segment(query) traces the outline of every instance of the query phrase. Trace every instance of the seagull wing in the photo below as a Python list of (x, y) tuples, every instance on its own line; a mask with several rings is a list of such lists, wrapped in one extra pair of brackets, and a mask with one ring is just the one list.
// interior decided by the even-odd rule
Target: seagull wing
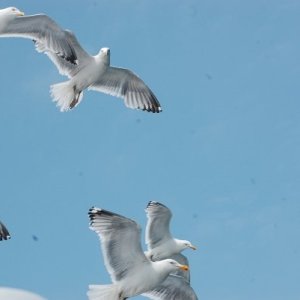
[(2, 240), (6, 240), (10, 238), (10, 235), (7, 229), (4, 224), (0, 222), (0, 241)]
[(101, 76), (98, 81), (93, 84), (89, 89), (95, 90), (118, 97), (123, 98), (127, 107), (134, 109), (138, 109), (145, 110), (149, 112), (157, 113), (161, 112), (161, 107), (159, 102), (154, 94), (144, 82), (135, 74), (131, 71), (127, 69), (112, 67), (108, 67), (106, 72)]
[(51, 52), (74, 64), (76, 63), (77, 57), (75, 52), (72, 46), (69, 42), (66, 31), (62, 29), (50, 18), (46, 15), (42, 14), (26, 16), (17, 17), (9, 21), (4, 25), (6, 26), (1, 26), (0, 36), (7, 37), (21, 37), (31, 39), (35, 41), (37, 51), (42, 52)]
[(71, 31), (65, 29), (64, 33), (67, 41), (74, 51), (77, 58), (76, 63), (76, 64), (73, 63), (65, 59), (59, 55), (51, 51), (46, 52), (46, 53), (56, 66), (60, 74), (63, 75), (67, 76), (70, 78), (76, 75), (79, 71), (93, 60), (91, 56), (82, 48), (78, 41), (76, 37)]
[(168, 240), (172, 238), (169, 228), (171, 217), (172, 219), (172, 214), (169, 208), (162, 204), (154, 201), (150, 201), (147, 206), (146, 211), (147, 216), (148, 220), (146, 228), (146, 243), (149, 249), (152, 249), (162, 244)]
[(144, 254), (141, 247), (140, 240), (141, 230), (136, 222), (120, 215), (98, 208), (92, 208), (89, 210), (90, 224), (90, 228), (98, 234), (100, 238), (105, 265), (111, 277), (113, 282), (118, 281), (130, 274), (135, 268), (139, 268), (143, 265), (150, 265), (149, 261)]
[(192, 288), (182, 277), (175, 275), (170, 274), (165, 281), (157, 287), (155, 289), (143, 294), (145, 296), (151, 299), (158, 300), (197, 300), (198, 298), (196, 294)]

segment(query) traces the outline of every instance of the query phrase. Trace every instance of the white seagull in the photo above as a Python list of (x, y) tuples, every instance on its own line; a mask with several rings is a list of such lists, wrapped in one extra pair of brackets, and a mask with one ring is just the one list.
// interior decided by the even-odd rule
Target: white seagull
[(150, 201), (146, 208), (146, 212), (148, 219), (146, 230), (146, 243), (148, 247), (148, 251), (146, 252), (146, 256), (150, 259), (154, 261), (169, 258), (173, 255), (178, 254), (185, 249), (190, 248), (196, 251), (196, 247), (192, 245), (190, 241), (177, 239), (173, 238), (170, 232), (170, 221), (172, 217), (172, 214), (169, 208), (162, 204), (154, 201)]
[(5, 226), (1, 221), (0, 224), (0, 241), (5, 240), (7, 240), (11, 238), (11, 237), (6, 227)]
[[(175, 260), (181, 264), (188, 265), (188, 259), (180, 252), (187, 248), (196, 249), (189, 241), (175, 239), (171, 236), (169, 227), (172, 216), (170, 209), (161, 203), (153, 201), (150, 201), (147, 206), (146, 211), (148, 219), (146, 230), (146, 242), (148, 246), (148, 250), (145, 255), (152, 260), (160, 260), (167, 257)], [(190, 285), (190, 271), (182, 272), (181, 270), (177, 270), (169, 275), (166, 280), (154, 289), (143, 294), (143, 295), (155, 300), (196, 300), (198, 299), (196, 294)]]
[(26, 16), (18, 9), (14, 7), (11, 7), (0, 10), (0, 37), (21, 37), (31, 39), (35, 42), (37, 51), (45, 53), (54, 63), (61, 74), (66, 76), (70, 79), (64, 82), (52, 85), (50, 89), (51, 95), (53, 99), (57, 104), (61, 111), (66, 111), (71, 109), (78, 105), (82, 99), (84, 89), (94, 90), (118, 97), (123, 98), (127, 107), (134, 109), (139, 109), (151, 112), (158, 113), (162, 111), (160, 104), (154, 94), (149, 88), (138, 76), (128, 69), (119, 68), (110, 66), (110, 52), (109, 48), (102, 48), (97, 55), (93, 56), (89, 55), (80, 45), (75, 36), (71, 31), (62, 29), (50, 18), (47, 15), (41, 14)]
[(141, 231), (139, 226), (135, 221), (114, 213), (98, 208), (92, 208), (89, 210), (90, 224), (90, 228), (98, 234), (100, 239), (105, 265), (111, 277), (112, 284), (106, 285), (89, 285), (88, 296), (90, 300), (123, 300), (129, 297), (133, 297), (153, 289), (163, 282), (171, 272), (175, 272), (179, 269), (187, 271), (189, 267), (180, 264), (174, 260), (168, 259), (155, 262), (150, 261), (144, 254), (140, 242)]

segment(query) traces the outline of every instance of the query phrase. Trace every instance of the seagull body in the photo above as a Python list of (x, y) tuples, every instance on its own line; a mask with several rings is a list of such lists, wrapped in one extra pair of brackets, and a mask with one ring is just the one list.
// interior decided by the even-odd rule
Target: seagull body
[[(181, 264), (188, 265), (188, 259), (180, 252), (187, 248), (196, 249), (189, 241), (176, 239), (172, 237), (169, 227), (172, 214), (169, 208), (158, 202), (150, 201), (147, 206), (146, 211), (148, 219), (146, 230), (146, 242), (148, 246), (148, 250), (145, 255), (151, 260), (158, 261), (167, 257), (173, 259)], [(196, 300), (198, 299), (196, 294), (190, 285), (190, 275), (189, 271), (183, 273), (181, 270), (177, 270), (171, 273), (163, 282), (153, 289), (143, 294), (145, 296), (155, 300)]]
[(10, 235), (7, 229), (4, 224), (0, 222), (0, 241), (2, 240), (6, 240), (10, 239)]
[(157, 113), (161, 112), (161, 107), (156, 97), (146, 84), (135, 74), (129, 70), (110, 66), (110, 52), (109, 48), (102, 48), (97, 55), (93, 56), (89, 55), (81, 46), (72, 32), (68, 30), (61, 29), (52, 19), (45, 15), (41, 14), (29, 16), (24, 16), (24, 13), (14, 7), (10, 7), (5, 9), (0, 10), (0, 37), (21, 37), (31, 39), (35, 42), (37, 51), (46, 53), (53, 62), (61, 74), (67, 76), (71, 80), (61, 83), (55, 84), (50, 87), (50, 92), (53, 99), (62, 112), (72, 109), (81, 102), (83, 95), (83, 90), (87, 89), (94, 90), (118, 97), (123, 98), (127, 107), (134, 109), (139, 109)]
[(162, 204), (154, 201), (150, 201), (147, 206), (146, 211), (148, 219), (146, 230), (146, 243), (148, 247), (148, 251), (146, 252), (146, 256), (155, 261), (167, 258), (179, 253), (185, 249), (190, 248), (196, 251), (196, 247), (192, 245), (189, 241), (185, 240), (175, 239), (171, 235), (169, 227), (172, 214), (169, 208)]
[(186, 265), (182, 265), (172, 259), (167, 259), (156, 262), (150, 261), (144, 254), (140, 242), (140, 238), (141, 230), (136, 222), (117, 214), (98, 208), (90, 208), (89, 215), (91, 222), (89, 227), (98, 234), (100, 239), (105, 265), (109, 273), (113, 283), (109, 285), (89, 285), (88, 296), (90, 300), (98, 300), (102, 299), (109, 300), (121, 300), (138, 295), (153, 289), (163, 282), (171, 272), (175, 272), (180, 269), (186, 271), (189, 269)]

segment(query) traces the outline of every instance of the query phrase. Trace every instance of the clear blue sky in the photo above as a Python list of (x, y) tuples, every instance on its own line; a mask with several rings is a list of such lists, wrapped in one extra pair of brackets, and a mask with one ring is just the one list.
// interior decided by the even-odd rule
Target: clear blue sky
[(251, 1), (222, 0), (148, 1), (141, 0), (71, 1), (15, 1), (1, 0), (1, 8), (13, 5), (30, 14), (44, 12), (76, 34), (82, 46), (94, 55), (102, 47), (111, 47), (111, 64), (132, 69), (152, 88), (162, 105), (163, 113), (153, 114), (127, 109), (120, 99), (94, 92), (86, 92), (83, 101), (73, 112), (61, 113), (50, 100), (49, 85), (65, 80), (45, 55), (36, 52), (31, 41), (22, 39), (0, 39), (0, 99), (1, 103), (0, 118), (0, 218), (11, 231), (12, 240), (1, 243), (0, 285), (26, 289), (40, 294), (50, 300), (85, 300), (88, 283), (109, 283), (109, 278), (103, 264), (97, 235), (88, 228), (87, 210), (93, 205), (117, 212), (134, 219), (144, 228), (146, 221), (144, 209), (149, 200), (158, 200), (173, 209), (172, 231), (176, 237), (188, 239), (198, 246), (198, 252), (186, 251), (191, 267), (192, 284), (200, 299), (217, 300), (298, 300), (300, 292), (299, 280), (300, 276), (300, 100), (300, 2), (295, 0)]

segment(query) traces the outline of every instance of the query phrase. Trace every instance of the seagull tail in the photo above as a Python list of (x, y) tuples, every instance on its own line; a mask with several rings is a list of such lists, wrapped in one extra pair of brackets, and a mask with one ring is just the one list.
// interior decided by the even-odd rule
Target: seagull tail
[(60, 109), (60, 111), (67, 111), (75, 107), (80, 103), (82, 99), (83, 93), (82, 91), (77, 91), (75, 86), (74, 86), (69, 82), (71, 81), (67, 81), (61, 83), (55, 84), (50, 87), (50, 93), (52, 97), (54, 102), (57, 102), (57, 105)]
[(115, 300), (124, 299), (120, 297), (120, 293), (117, 285), (115, 284), (112, 284), (108, 285), (89, 285), (89, 290), (87, 293), (89, 300)]

